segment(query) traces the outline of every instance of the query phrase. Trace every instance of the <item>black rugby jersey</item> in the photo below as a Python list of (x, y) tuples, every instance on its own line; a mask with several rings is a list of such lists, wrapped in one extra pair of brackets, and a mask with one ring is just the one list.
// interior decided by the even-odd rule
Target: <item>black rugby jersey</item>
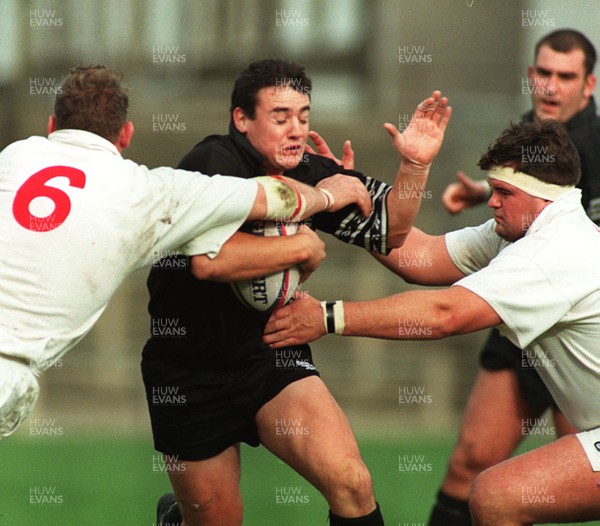
[[(596, 105), (595, 100), (592, 96), (588, 105), (565, 124), (568, 135), (578, 151), (581, 165), (581, 178), (577, 187), (582, 190), (582, 204), (587, 214), (596, 224), (600, 225), (600, 117), (596, 113)], [(522, 120), (529, 122), (533, 119), (534, 114), (531, 110), (523, 116)]]
[[(274, 352), (261, 341), (268, 315), (245, 307), (236, 297), (229, 284), (200, 280), (192, 276), (190, 258), (183, 256), (171, 256), (156, 262), (150, 272), (147, 283), (150, 294), (151, 336), (144, 347), (143, 360), (155, 360), (170, 364), (169, 370), (185, 364), (194, 369), (222, 369), (241, 366), (257, 352)], [(363, 247), (370, 251), (386, 254), (387, 216), (386, 198), (392, 187), (353, 170), (347, 170), (330, 159), (317, 155), (305, 153), (302, 162), (294, 169), (283, 173), (288, 177), (313, 186), (321, 180), (337, 173), (358, 177), (363, 181), (372, 197), (373, 211), (368, 218), (363, 218), (357, 206), (349, 206), (337, 212), (316, 214), (307, 222), (311, 227), (331, 234), (345, 242)], [(178, 168), (200, 172), (207, 175), (223, 174), (249, 178), (264, 175), (263, 158), (247, 139), (230, 124), (229, 135), (210, 135), (194, 147), (182, 160)]]

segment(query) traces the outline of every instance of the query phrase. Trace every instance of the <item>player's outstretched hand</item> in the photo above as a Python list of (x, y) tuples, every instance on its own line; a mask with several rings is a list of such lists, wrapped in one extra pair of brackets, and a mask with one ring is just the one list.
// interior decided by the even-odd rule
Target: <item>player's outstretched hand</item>
[(265, 328), (263, 341), (273, 348), (278, 348), (308, 343), (317, 339), (326, 334), (323, 310), (318, 300), (301, 292), (300, 297), (281, 309), (277, 309), (271, 316)]
[(333, 197), (333, 204), (326, 210), (329, 212), (334, 212), (339, 210), (350, 204), (354, 204), (359, 207), (364, 217), (368, 217), (372, 210), (372, 204), (370, 196), (364, 184), (356, 177), (337, 174), (320, 181), (316, 186), (316, 188), (329, 191)]
[(419, 104), (408, 125), (402, 133), (393, 125), (385, 122), (384, 126), (392, 138), (393, 144), (404, 162), (409, 162), (419, 166), (429, 166), (439, 151), (452, 110), (448, 103), (448, 99), (442, 96), (440, 91), (434, 91), (431, 96)]
[(466, 209), (485, 202), (489, 194), (489, 189), (484, 182), (473, 180), (461, 171), (456, 173), (458, 182), (449, 184), (442, 195), (441, 199), (444, 206), (451, 214), (456, 214)]
[(335, 157), (325, 140), (315, 131), (310, 131), (309, 135), (315, 146), (316, 151), (308, 145), (306, 147), (306, 151), (313, 154), (317, 154), (331, 159), (348, 170), (353, 170), (355, 165), (354, 162), (354, 152), (352, 148), (350, 140), (346, 140), (343, 145), (342, 159), (340, 160)]
[(301, 283), (307, 280), (311, 273), (315, 271), (326, 258), (325, 245), (323, 241), (319, 237), (312, 229), (305, 225), (300, 225), (298, 231), (294, 236), (301, 236), (306, 243), (307, 257), (299, 266), (301, 271), (301, 276), (300, 281)]

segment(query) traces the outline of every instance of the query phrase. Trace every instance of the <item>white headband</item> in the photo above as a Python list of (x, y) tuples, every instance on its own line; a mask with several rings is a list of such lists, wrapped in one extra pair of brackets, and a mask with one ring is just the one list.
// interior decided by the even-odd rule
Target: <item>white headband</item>
[(494, 167), (488, 173), (488, 177), (497, 180), (505, 182), (512, 185), (530, 195), (536, 197), (551, 201), (557, 200), (558, 198), (572, 190), (575, 186), (562, 186), (544, 182), (537, 178), (509, 167)]

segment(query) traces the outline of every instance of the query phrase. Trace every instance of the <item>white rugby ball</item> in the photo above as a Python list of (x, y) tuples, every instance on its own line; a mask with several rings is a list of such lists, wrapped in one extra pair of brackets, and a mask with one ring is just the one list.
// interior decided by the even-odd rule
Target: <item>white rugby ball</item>
[[(243, 304), (252, 309), (264, 312), (275, 310), (283, 306), (289, 302), (300, 283), (300, 270), (298, 265), (290, 268), (268, 275), (249, 280), (232, 282), (231, 286), (234, 292)], [(255, 235), (268, 237), (294, 235), (298, 229), (298, 223), (288, 223), (264, 221), (256, 221), (251, 224), (250, 232)]]

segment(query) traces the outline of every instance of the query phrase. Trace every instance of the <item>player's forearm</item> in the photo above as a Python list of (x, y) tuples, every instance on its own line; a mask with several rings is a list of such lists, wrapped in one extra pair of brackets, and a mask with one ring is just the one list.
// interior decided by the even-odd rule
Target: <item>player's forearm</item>
[(394, 340), (431, 340), (445, 337), (453, 333), (448, 309), (442, 304), (435, 302), (428, 303), (425, 296), (431, 296), (431, 291), (417, 291), (404, 293), (376, 300), (361, 302), (344, 302), (344, 336), (360, 336)]
[(192, 274), (198, 279), (222, 282), (238, 281), (252, 279), (271, 274), (296, 265), (301, 265), (309, 259), (312, 253), (305, 236), (296, 235), (292, 236), (267, 238), (241, 232), (237, 232), (225, 243), (216, 257), (212, 259), (202, 255), (193, 257), (191, 265)]
[(466, 288), (459, 286), (454, 286), (444, 290), (408, 292), (376, 300), (360, 302), (320, 302), (313, 297), (302, 298), (274, 312), (266, 325), (263, 341), (275, 348), (308, 343), (328, 333), (346, 336), (360, 336), (398, 340), (414, 340), (437, 339), (456, 334), (464, 334), (501, 324), (500, 318), (487, 302)]
[(329, 192), (324, 191), (296, 181), (290, 181), (290, 184), (295, 185), (301, 194), (306, 204), (301, 218), (304, 219), (308, 218), (315, 214), (329, 209), (333, 204), (333, 195)]
[(331, 196), (320, 190), (282, 176), (264, 176), (255, 178), (259, 185), (254, 205), (247, 219), (248, 221), (255, 220), (268, 220), (282, 222), (298, 222), (330, 207), (332, 203)]
[(421, 202), (426, 192), (426, 185), (430, 167), (414, 165), (407, 161), (402, 161), (392, 189), (387, 195), (388, 219), (388, 228), (387, 241), (388, 247), (395, 248), (403, 245), (409, 233), (420, 208)]
[(493, 309), (482, 299), (470, 291), (461, 287), (452, 287), (448, 289), (429, 291), (412, 291), (372, 301), (344, 303), (344, 336), (361, 336), (400, 340), (433, 340), (455, 335), (465, 334), (498, 325), (501, 321)]
[(450, 285), (461, 279), (464, 275), (453, 262), (446, 247), (444, 236), (432, 236), (412, 226), (402, 246), (393, 250), (387, 256), (372, 254), (376, 259), (386, 267), (409, 283), (430, 286)]

